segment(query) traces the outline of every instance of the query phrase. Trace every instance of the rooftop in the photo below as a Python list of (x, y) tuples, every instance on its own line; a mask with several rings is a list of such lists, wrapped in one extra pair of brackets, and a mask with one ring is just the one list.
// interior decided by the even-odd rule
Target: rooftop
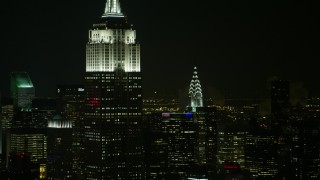
[(23, 72), (13, 72), (12, 74), (12, 78), (14, 79), (16, 87), (19, 88), (32, 88), (34, 87), (32, 82), (28, 74), (29, 73)]

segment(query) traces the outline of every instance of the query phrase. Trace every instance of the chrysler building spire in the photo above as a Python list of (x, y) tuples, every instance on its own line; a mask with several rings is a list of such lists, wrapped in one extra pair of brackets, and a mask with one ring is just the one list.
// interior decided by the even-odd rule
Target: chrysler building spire
[(121, 8), (119, 0), (107, 0), (104, 15), (103, 13), (102, 17), (122, 17), (124, 16), (121, 10)]
[(195, 112), (197, 107), (203, 107), (203, 98), (201, 85), (199, 80), (197, 71), (197, 67), (194, 67), (194, 71), (192, 79), (190, 84), (189, 95), (190, 99), (191, 97), (191, 103), (192, 111), (194, 111)]

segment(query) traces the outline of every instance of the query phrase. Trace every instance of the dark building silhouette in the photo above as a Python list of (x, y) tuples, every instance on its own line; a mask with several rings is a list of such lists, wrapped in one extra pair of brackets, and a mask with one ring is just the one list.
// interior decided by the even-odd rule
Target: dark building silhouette
[(257, 128), (252, 131), (246, 136), (245, 143), (245, 168), (249, 170), (251, 174), (253, 179), (276, 179), (279, 171), (279, 166), (277, 156), (278, 158), (278, 144), (277, 140), (278, 136), (276, 136), (274, 132), (268, 129), (262, 128)]
[(288, 111), (290, 96), (290, 82), (288, 81), (279, 80), (275, 80), (271, 82), (270, 96), (271, 98), (271, 113), (276, 116), (278, 116), (282, 115)]
[(147, 155), (146, 159), (147, 167), (147, 179), (163, 179), (174, 178), (178, 179), (197, 178), (205, 178), (213, 177), (215, 173), (216, 153), (216, 123), (214, 117), (214, 109), (208, 108), (210, 109), (202, 108), (201, 112), (198, 107), (198, 112), (174, 113), (155, 113), (148, 116), (148, 122), (146, 138), (147, 145), (146, 146)]
[(219, 124), (217, 128), (217, 157), (218, 161), (217, 162), (218, 168), (223, 169), (225, 169), (224, 165), (227, 163), (235, 164), (241, 168), (245, 168), (245, 147), (246, 137), (248, 136), (249, 132), (248, 127), (245, 126), (244, 123), (233, 123), (235, 122), (229, 123), (225, 122), (224, 124)]
[(56, 90), (57, 94), (57, 112), (61, 114), (66, 120), (71, 121), (72, 125), (72, 157), (73, 161), (72, 166), (73, 177), (81, 178), (81, 172), (80, 153), (80, 121), (82, 117), (83, 113), (80, 112), (82, 111), (84, 104), (84, 94), (85, 92), (84, 87), (85, 86), (76, 84), (70, 85), (64, 84), (66, 85), (58, 85)]
[(49, 121), (48, 126), (48, 151), (47, 174), (47, 179), (69, 179), (73, 178), (73, 163), (72, 140), (72, 121), (64, 118), (58, 114), (53, 117), (53, 119)]
[(11, 179), (15, 180), (22, 179), (30, 180), (42, 178), (42, 176), (40, 172), (40, 168), (39, 165), (31, 162), (30, 157), (28, 154), (24, 153), (10, 153), (9, 156), (9, 162), (8, 169), (7, 173), (3, 174), (4, 175), (4, 179)]
[(0, 167), (4, 169), (5, 169), (7, 165), (7, 157), (9, 156), (8, 147), (10, 141), (8, 139), (9, 137), (9, 133), (12, 126), (12, 122), (14, 117), (14, 108), (13, 104), (12, 99), (8, 98), (2, 98), (1, 101), (1, 114), (0, 112), (1, 127), (0, 132), (1, 130), (0, 138), (1, 136), (0, 143), (0, 156), (1, 160)]

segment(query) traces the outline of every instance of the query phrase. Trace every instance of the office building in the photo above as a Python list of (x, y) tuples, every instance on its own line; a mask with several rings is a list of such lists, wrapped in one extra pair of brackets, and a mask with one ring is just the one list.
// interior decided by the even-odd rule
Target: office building
[(229, 163), (236, 164), (241, 168), (245, 168), (245, 143), (246, 137), (249, 133), (249, 130), (241, 123), (226, 123), (222, 124), (219, 124), (217, 130), (218, 131), (217, 136), (218, 142), (217, 153), (217, 161), (219, 168), (224, 168), (225, 163)]
[(32, 102), (32, 115), (31, 128), (44, 129), (46, 129), (48, 125), (48, 121), (50, 121), (56, 113), (57, 105), (57, 101), (56, 99), (48, 98), (35, 98)]
[(261, 129), (251, 132), (246, 136), (245, 143), (245, 168), (250, 172), (253, 179), (259, 179), (257, 178), (266, 179), (274, 179), (277, 177), (279, 170), (279, 165), (277, 157), (278, 157), (278, 139), (274, 132), (270, 130), (266, 129)]
[(40, 169), (39, 165), (32, 162), (31, 163), (30, 157), (28, 154), (22, 153), (10, 153), (9, 155), (9, 159), (8, 172), (1, 178), (8, 179), (24, 179), (28, 180), (37, 179), (45, 179), (43, 178), (45, 177), (41, 176)]
[(32, 100), (35, 96), (35, 89), (31, 80), (27, 72), (14, 72), (12, 73), (11, 74), (11, 95), (13, 99), (13, 103), (15, 107), (20, 109), (22, 111), (31, 111)]
[(49, 121), (48, 126), (48, 152), (47, 179), (70, 179), (75, 177), (73, 173), (73, 162), (72, 139), (72, 121), (64, 118), (58, 114), (53, 117), (53, 119)]
[(75, 85), (68, 85), (64, 84), (66, 85), (58, 85), (57, 88), (57, 108), (59, 113), (60, 113), (69, 120), (71, 120), (73, 128), (78, 127), (80, 115), (81, 107), (83, 103), (84, 102), (83, 97), (85, 91), (83, 85), (73, 84)]
[(197, 126), (195, 122), (194, 115), (193, 113), (160, 113), (154, 114), (154, 118), (150, 119), (150, 123), (152, 131), (148, 136), (150, 145), (148, 148), (148, 154), (147, 158), (149, 170), (148, 168), (148, 179), (169, 179), (167, 178), (186, 179), (190, 175), (192, 171), (192, 167), (196, 166), (197, 162), (197, 149), (198, 145), (197, 136)]
[(33, 162), (41, 164), (45, 163), (47, 158), (47, 137), (46, 133), (44, 129), (11, 129), (9, 140), (10, 140), (10, 152), (23, 153), (28, 154), (30, 158), (31, 162)]
[(7, 157), (9, 156), (8, 147), (8, 137), (10, 130), (12, 126), (12, 122), (14, 117), (14, 107), (11, 101), (11, 100), (7, 101), (2, 101), (1, 108), (1, 113), (0, 118), (1, 122), (0, 137), (0, 158), (1, 160), (0, 167), (6, 167), (7, 163)]
[(82, 167), (84, 178), (89, 179), (145, 179), (144, 152), (142, 133), (142, 110), (140, 56), (140, 45), (136, 41), (136, 32), (128, 22), (126, 16), (122, 13), (119, 0), (107, 0), (104, 14), (89, 32), (89, 41), (86, 48), (86, 68), (84, 90), (85, 88), (85, 106), (83, 111), (84, 117), (81, 121), (81, 149)]
[(77, 177), (81, 177), (81, 173), (82, 173), (81, 169), (80, 154), (80, 119), (82, 118), (81, 113), (83, 109), (84, 101), (84, 92), (85, 94), (84, 86), (79, 84), (66, 84), (62, 85), (58, 85), (57, 88), (57, 111), (66, 119), (71, 121), (72, 123), (72, 146), (73, 170), (73, 174), (79, 176)]
[(289, 113), (288, 112), (290, 96), (290, 82), (288, 81), (279, 80), (275, 80), (271, 82), (270, 96), (271, 98), (271, 113), (279, 118), (285, 114)]

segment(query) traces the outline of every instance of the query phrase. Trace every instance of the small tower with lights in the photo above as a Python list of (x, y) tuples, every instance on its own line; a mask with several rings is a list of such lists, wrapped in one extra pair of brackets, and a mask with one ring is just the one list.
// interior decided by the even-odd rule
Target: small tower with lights
[(190, 106), (191, 106), (193, 112), (195, 112), (197, 107), (203, 107), (203, 97), (202, 90), (199, 78), (198, 76), (197, 67), (194, 67), (194, 70), (192, 79), (190, 85), (189, 91), (189, 95), (191, 102)]

